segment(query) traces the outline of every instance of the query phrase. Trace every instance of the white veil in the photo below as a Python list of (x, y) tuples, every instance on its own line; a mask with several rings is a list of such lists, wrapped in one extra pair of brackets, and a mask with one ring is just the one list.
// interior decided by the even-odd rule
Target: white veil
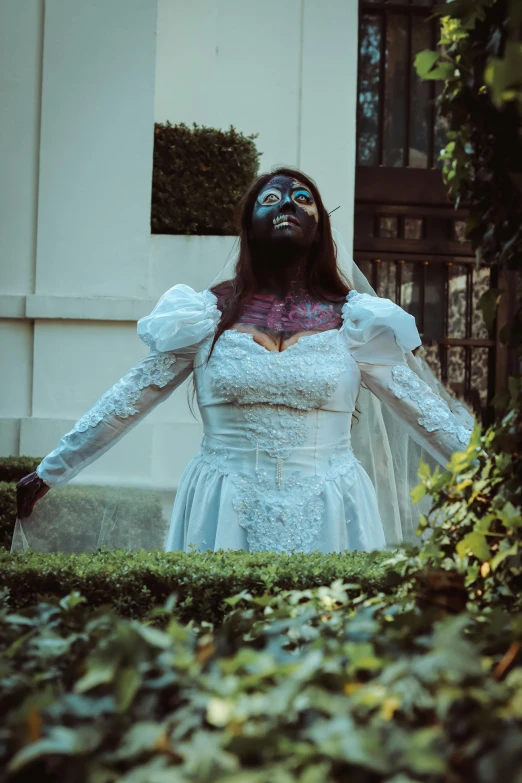
[[(414, 506), (409, 493), (419, 482), (418, 471), (420, 459), (433, 469), (437, 463), (408, 433), (400, 420), (369, 390), (362, 387), (357, 402), (358, 412), (354, 420), (351, 433), (354, 452), (367, 472), (376, 490), (378, 505), (384, 528), (387, 547), (393, 548), (403, 543), (418, 545), (421, 539), (416, 534), (420, 514), (425, 514), (429, 510), (430, 500), (428, 496)], [(472, 429), (474, 424), (473, 416), (467, 407), (453, 396), (435, 377), (422, 355), (423, 349), (419, 348), (415, 356), (410, 350), (405, 353), (408, 366), (439, 395), (447, 402), (451, 410), (467, 429)], [(359, 292), (378, 296), (347, 250), (340, 232), (332, 227), (332, 235), (336, 250), (337, 264), (351, 288)], [(209, 288), (234, 277), (239, 248), (239, 239), (232, 256), (211, 283)]]

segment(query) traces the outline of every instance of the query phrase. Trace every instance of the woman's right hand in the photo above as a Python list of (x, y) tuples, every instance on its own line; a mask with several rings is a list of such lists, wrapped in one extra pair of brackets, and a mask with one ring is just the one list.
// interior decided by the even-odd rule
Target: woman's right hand
[(18, 519), (23, 519), (30, 516), (37, 501), (43, 497), (48, 492), (50, 488), (36, 472), (34, 472), (22, 478), (16, 485), (17, 515)]

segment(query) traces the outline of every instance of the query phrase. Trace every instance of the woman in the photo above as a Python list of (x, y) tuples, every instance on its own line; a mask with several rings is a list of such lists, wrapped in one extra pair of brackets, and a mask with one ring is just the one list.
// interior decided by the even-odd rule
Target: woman
[[(116, 442), (193, 372), (197, 397), (205, 429), (200, 451), (184, 471), (176, 497), (165, 549), (226, 549), (336, 552), (359, 549), (369, 551), (413, 539), (412, 530), (397, 522), (401, 501), (389, 473), (406, 473), (411, 455), (398, 454), (398, 442), (410, 443), (410, 436), (435, 460), (445, 465), (454, 451), (464, 449), (470, 437), (469, 416), (456, 416), (433, 384), (427, 384), (412, 367), (412, 351), (421, 344), (414, 319), (391, 301), (350, 289), (339, 270), (329, 217), (314, 181), (296, 169), (280, 168), (257, 179), (239, 204), (240, 246), (234, 277), (199, 293), (181, 283), (166, 291), (151, 314), (138, 322), (138, 333), (151, 352), (108, 391), (43, 460), (36, 471), (18, 483), (18, 518), (29, 516), (36, 501), (52, 487), (64, 484)], [(351, 445), (352, 420), (362, 381), (388, 409), (389, 425), (368, 428), (359, 450), (373, 453), (373, 484)], [(360, 419), (381, 420), (365, 403)], [(386, 435), (394, 430), (391, 449)], [(409, 489), (407, 475), (398, 478)]]

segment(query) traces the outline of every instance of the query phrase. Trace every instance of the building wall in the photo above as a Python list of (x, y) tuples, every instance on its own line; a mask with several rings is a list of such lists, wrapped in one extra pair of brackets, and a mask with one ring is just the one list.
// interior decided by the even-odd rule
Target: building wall
[[(226, 262), (234, 243), (233, 237), (150, 236), (150, 204), (154, 122), (198, 124), (259, 134), (256, 143), (262, 154), (261, 171), (282, 163), (299, 166), (317, 181), (328, 209), (342, 206), (331, 218), (350, 248), (352, 240), (355, 133), (357, 3), (344, 0), (247, 3), (231, 0), (89, 0), (8, 0), (0, 6), (0, 362), (3, 381), (0, 402), (0, 454), (45, 455), (98, 397), (147, 351), (135, 334), (135, 320), (148, 312), (162, 292), (179, 281), (204, 289)], [(186, 384), (127, 437), (78, 477), (77, 481), (175, 488), (187, 459), (197, 451), (202, 429), (188, 409)]]

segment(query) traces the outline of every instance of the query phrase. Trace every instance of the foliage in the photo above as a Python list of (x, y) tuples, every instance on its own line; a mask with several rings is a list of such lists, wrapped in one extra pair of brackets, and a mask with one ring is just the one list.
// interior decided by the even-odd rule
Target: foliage
[[(66, 486), (48, 493), (36, 508), (45, 510), (46, 524), (42, 531), (45, 536), (45, 545), (52, 551), (73, 551), (77, 549), (96, 550), (99, 541), (100, 521), (106, 518), (109, 512), (117, 522), (112, 523), (112, 529), (117, 536), (118, 542), (122, 542), (122, 532), (128, 532), (127, 547), (134, 549), (145, 548), (150, 549), (162, 546), (166, 534), (167, 522), (163, 517), (160, 497), (153, 491), (130, 488), (125, 489), (109, 487), (85, 486)], [(10, 550), (16, 515), (16, 487), (14, 483), (0, 482), (0, 545)], [(111, 533), (109, 529), (104, 539), (106, 546), (111, 547)], [(66, 533), (70, 530), (74, 533), (69, 541)], [(31, 525), (31, 518), (26, 524)]]
[(80, 591), (92, 607), (110, 604), (121, 614), (141, 619), (155, 607), (162, 604), (168, 595), (175, 592), (177, 596), (176, 614), (184, 621), (220, 623), (226, 608), (222, 598), (245, 591), (258, 596), (268, 592), (276, 593), (282, 590), (312, 588), (341, 578), (357, 584), (364, 594), (391, 590), (398, 578), (380, 565), (390, 557), (390, 552), (295, 555), (281, 555), (271, 552), (252, 552), (225, 550), (204, 552), (116, 551), (79, 555), (48, 554), (28, 552), (13, 555), (0, 552), (0, 583), (10, 589), (12, 605), (18, 608), (33, 604), (42, 598), (57, 601), (73, 590)]
[(0, 482), (17, 482), (25, 476), (35, 471), (42, 459), (26, 456), (11, 456), (9, 457), (0, 457)]
[(0, 773), (7, 783), (30, 781), (149, 783), (196, 781), (203, 783), (321, 783), (352, 781), (359, 783), (490, 783), (519, 781), (522, 762), (522, 671), (513, 665), (512, 648), (520, 645), (522, 629), (519, 619), (498, 611), (480, 623), (467, 614), (435, 621), (415, 607), (405, 608), (382, 596), (354, 598), (354, 589), (338, 580), (329, 587), (254, 598), (245, 593), (229, 601), (230, 611), (221, 628), (184, 626), (170, 616), (171, 599), (158, 614), (166, 621), (163, 630), (105, 612), (88, 610), (77, 592), (63, 599), (58, 606), (40, 604), (24, 612), (0, 611), (1, 686)]
[(16, 516), (16, 491), (14, 483), (0, 482), (0, 549), (10, 550), (11, 546), (12, 538)]
[[(462, 585), (466, 595), (464, 603), (472, 611), (482, 611), (488, 606), (501, 606), (512, 611), (522, 611), (522, 575), (521, 548), (522, 511), (520, 502), (514, 502), (522, 493), (521, 487), (512, 485), (513, 477), (520, 468), (520, 456), (504, 451), (495, 453), (490, 446), (496, 434), (491, 429), (484, 435), (477, 426), (466, 450), (454, 454), (446, 470), (441, 472), (438, 467), (431, 475), (427, 465), (421, 463), (420, 474), (422, 482), (412, 493), (416, 502), (429, 493), (432, 502), (430, 513), (421, 519), (419, 532), (428, 530), (428, 540), (414, 557), (400, 553), (388, 562), (409, 580), (408, 589), (416, 590), (425, 568), (453, 571), (462, 575)], [(476, 458), (487, 448), (487, 457)]]
[[(451, 198), (470, 207), (466, 236), (472, 241), (478, 261), (500, 267), (513, 287), (519, 282), (522, 263), (522, 46), (520, 42), (522, 11), (521, 0), (456, 0), (438, 9), (442, 17), (442, 53), (422, 52), (415, 61), (420, 76), (445, 80), (438, 110), (448, 126), (449, 142), (441, 154), (444, 163), (443, 176)], [(430, 567), (462, 574), (471, 604), (482, 606), (500, 602), (520, 610), (521, 565), (519, 549), (522, 525), (522, 390), (520, 370), (522, 355), (522, 289), (515, 292), (506, 285), (504, 290), (491, 289), (479, 302), (489, 329), (493, 327), (497, 313), (517, 297), (509, 322), (499, 335), (510, 351), (512, 373), (508, 387), (494, 401), (499, 411), (499, 421), (485, 432), (476, 429), (466, 452), (456, 453), (445, 471), (431, 474), (426, 466), (421, 466), (422, 483), (412, 492), (416, 501), (429, 494), (433, 503), (429, 516), (421, 521), (421, 529), (429, 529), (429, 540), (417, 557), (401, 560), (403, 573), (418, 581), (420, 568)]]
[(171, 234), (199, 234), (234, 235), (238, 233), (234, 221), (235, 206), (257, 175), (260, 154), (255, 147), (254, 140), (258, 134), (253, 134), (247, 137), (235, 130), (232, 125), (227, 132), (194, 124), (192, 129), (184, 124), (172, 126), (168, 121), (166, 124), (155, 123), (154, 139), (151, 226), (152, 233)]
[(419, 76), (425, 79), (444, 79), (444, 87), (439, 104), (439, 112), (447, 128), (448, 144), (442, 152), (443, 176), (449, 195), (458, 207), (463, 200), (469, 208), (466, 236), (472, 241), (478, 257), (490, 263), (510, 263), (519, 268), (522, 249), (522, 135), (520, 131), (522, 112), (522, 43), (518, 40), (522, 4), (516, 0), (455, 0), (436, 10), (441, 17), (441, 48), (439, 52), (425, 51), (418, 54), (415, 63)]

